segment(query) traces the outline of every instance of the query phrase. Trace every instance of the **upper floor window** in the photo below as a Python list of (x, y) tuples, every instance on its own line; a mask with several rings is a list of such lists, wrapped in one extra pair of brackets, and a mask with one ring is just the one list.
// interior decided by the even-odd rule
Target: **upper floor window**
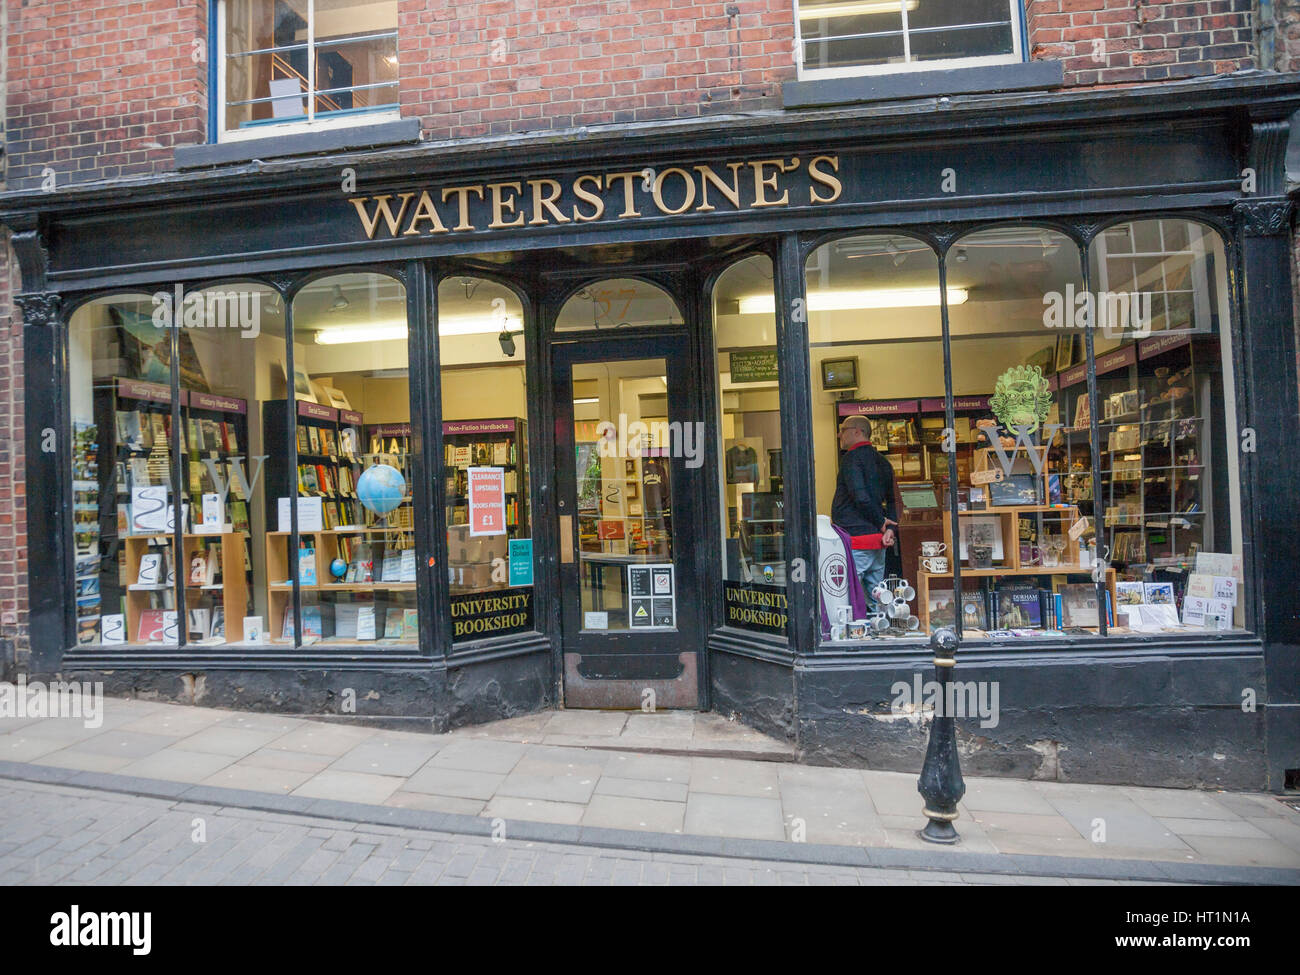
[(1022, 48), (1020, 0), (796, 0), (799, 66), (801, 77), (825, 77), (942, 67), (946, 68), (1019, 61)]
[(218, 35), (223, 46), (218, 64), (223, 139), (258, 134), (270, 125), (325, 125), (364, 113), (396, 113), (398, 100), (397, 32), (398, 3), (394, 0), (222, 0), (218, 9)]

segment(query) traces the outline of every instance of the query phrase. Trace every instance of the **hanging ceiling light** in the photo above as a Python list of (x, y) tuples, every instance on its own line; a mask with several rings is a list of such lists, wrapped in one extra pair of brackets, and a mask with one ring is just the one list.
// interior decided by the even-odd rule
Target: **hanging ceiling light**
[(330, 305), (330, 311), (335, 312), (343, 310), (349, 307), (350, 303), (343, 293), (340, 285), (336, 284), (333, 288), (333, 299)]

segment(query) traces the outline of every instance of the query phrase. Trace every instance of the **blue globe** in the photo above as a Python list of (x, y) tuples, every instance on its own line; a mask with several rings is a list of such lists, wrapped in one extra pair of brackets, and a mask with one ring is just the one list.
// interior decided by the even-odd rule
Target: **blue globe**
[(363, 505), (374, 514), (384, 516), (399, 506), (406, 496), (406, 483), (401, 473), (390, 465), (378, 464), (367, 469), (357, 481), (357, 494)]
[(346, 561), (341, 558), (336, 558), (331, 561), (329, 568), (331, 575), (337, 580), (342, 580), (346, 575), (348, 565)]

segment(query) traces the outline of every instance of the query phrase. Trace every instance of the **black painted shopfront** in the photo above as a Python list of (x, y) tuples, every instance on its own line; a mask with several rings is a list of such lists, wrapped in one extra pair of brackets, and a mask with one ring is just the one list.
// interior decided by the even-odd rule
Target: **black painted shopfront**
[[(1300, 548), (1292, 446), (1300, 435), (1285, 152), (1300, 79), (1258, 75), (1161, 89), (925, 101), (893, 112), (848, 109), (584, 135), (567, 141), (510, 140), (281, 161), (0, 198), (23, 278), (32, 670), (103, 681), (110, 693), (151, 693), (217, 705), (460, 726), (552, 707), (710, 708), (797, 743), (808, 762), (916, 770), (925, 749), (926, 722), (897, 703), (897, 684), (930, 667), (926, 631), (945, 622), (964, 630), (957, 677), (999, 684), (1000, 719), (959, 721), (967, 771), (1064, 780), (1277, 789), (1300, 763)], [(903, 543), (887, 573), (912, 591), (898, 610), (854, 607), (837, 590), (847, 560), (828, 518), (837, 462), (834, 428), (847, 415), (864, 415), (898, 477)], [(1053, 407), (1035, 441), (981, 441), (979, 421), (1007, 399), (1018, 367), (1037, 364)], [(1087, 326), (1077, 294), (1154, 292), (1137, 335)], [(257, 336), (242, 318), (211, 333), (213, 300), (183, 321), (188, 295), (255, 295)], [(1019, 464), (1005, 475), (1031, 494), (1008, 506), (982, 477), (1000, 448)], [(385, 502), (375, 465), (400, 474), (405, 496)], [(150, 523), (141, 506), (155, 499), (171, 512)], [(991, 563), (976, 522), (998, 533)], [(170, 563), (177, 582), (140, 582)]]

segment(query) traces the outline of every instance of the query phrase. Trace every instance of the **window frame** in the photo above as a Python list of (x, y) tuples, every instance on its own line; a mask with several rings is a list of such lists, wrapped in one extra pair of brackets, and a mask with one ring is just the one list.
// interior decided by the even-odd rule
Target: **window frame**
[(793, 0), (793, 15), (795, 38), (794, 49), (797, 81), (899, 74), (937, 70), (946, 70), (1004, 64), (1020, 63), (1026, 60), (1024, 5), (1022, 0), (1006, 0), (1012, 29), (1012, 51), (1006, 54), (916, 61), (911, 59), (910, 49), (907, 45), (909, 30), (907, 26), (905, 0), (899, 0), (900, 9), (903, 13), (903, 28), (906, 62), (893, 64), (856, 65), (828, 68), (810, 68), (805, 65), (805, 46), (799, 13), (800, 0)]
[[(308, 11), (306, 48), (308, 52), (308, 90), (303, 93), (307, 108), (307, 118), (279, 122), (270, 121), (247, 128), (229, 128), (226, 121), (228, 105), (226, 88), (227, 50), (227, 18), (228, 0), (218, 0), (215, 6), (215, 47), (212, 105), (214, 114), (213, 125), (217, 143), (232, 143), (294, 134), (352, 128), (400, 120), (400, 108), (396, 106), (316, 117), (315, 101), (320, 92), (315, 85), (315, 0), (307, 0)], [(392, 32), (395, 39), (400, 35), (396, 25)], [(327, 88), (326, 94), (340, 90)]]

